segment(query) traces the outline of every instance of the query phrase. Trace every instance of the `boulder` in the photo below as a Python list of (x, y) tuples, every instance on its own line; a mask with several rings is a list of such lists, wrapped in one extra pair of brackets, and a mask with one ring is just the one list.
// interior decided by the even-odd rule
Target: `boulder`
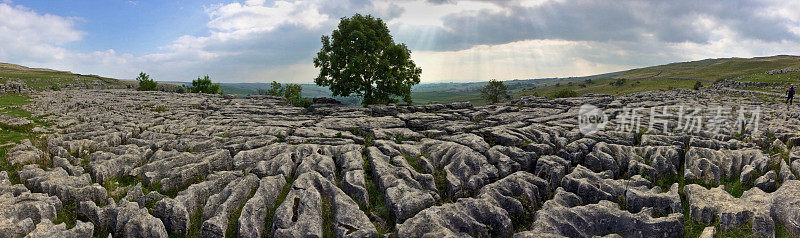
[(45, 219), (40, 222), (32, 232), (26, 235), (27, 238), (41, 238), (52, 237), (75, 238), (82, 238), (91, 237), (94, 231), (94, 227), (92, 223), (88, 222), (77, 221), (74, 227), (70, 229), (66, 229), (66, 223), (61, 223), (57, 225), (53, 224), (50, 220)]
[(25, 165), (19, 173), (20, 178), (22, 179), (27, 187), (34, 191), (40, 191), (47, 194), (57, 196), (63, 203), (77, 203), (83, 201), (93, 201), (97, 203), (101, 203), (106, 201), (107, 195), (106, 189), (96, 183), (93, 183), (89, 174), (84, 174), (80, 176), (71, 176), (63, 169), (59, 167), (50, 169), (46, 171), (35, 165)]
[[(527, 172), (520, 171), (510, 175), (491, 184), (484, 186), (477, 197), (489, 201), (505, 210), (510, 217), (514, 217), (524, 220), (533, 215), (531, 211), (536, 207), (540, 206), (547, 198), (547, 182), (543, 179), (537, 177)], [(527, 227), (531, 224), (520, 224)]]
[(653, 218), (651, 209), (644, 209), (638, 213), (632, 213), (620, 209), (618, 205), (608, 200), (603, 200), (596, 204), (580, 205), (584, 203), (581, 198), (558, 187), (553, 199), (545, 202), (541, 210), (536, 213), (536, 217), (530, 231), (515, 235), (515, 237), (563, 236), (570, 237), (585, 237), (602, 236), (610, 234), (617, 234), (623, 237), (682, 237), (684, 232), (683, 222), (683, 214), (673, 213), (665, 217)]
[(84, 201), (79, 204), (77, 208), (77, 214), (80, 219), (86, 219), (92, 222), (95, 228), (108, 230), (115, 237), (168, 237), (166, 229), (161, 221), (149, 214), (147, 208), (140, 208), (138, 204), (121, 200), (119, 204), (114, 204), (112, 200), (108, 205), (101, 208), (97, 207), (93, 201)]
[(774, 171), (770, 171), (768, 172), (762, 176), (756, 179), (754, 183), (754, 186), (759, 188), (763, 191), (771, 191), (775, 190), (775, 188), (777, 181), (777, 175)]
[(735, 228), (748, 224), (752, 224), (753, 234), (764, 237), (773, 237), (775, 233), (774, 228), (776, 221), (781, 222), (792, 235), (800, 234), (800, 214), (800, 207), (790, 204), (796, 204), (800, 201), (797, 195), (800, 190), (800, 181), (791, 180), (786, 182), (776, 192), (766, 193), (756, 187), (744, 192), (740, 198), (735, 198), (726, 192), (722, 186), (710, 189), (706, 189), (698, 185), (690, 184), (684, 187), (689, 205), (691, 219), (708, 225), (718, 219), (721, 229)]
[(781, 159), (780, 165), (779, 176), (783, 182), (790, 180), (795, 180), (796, 178), (795, 176), (788, 165), (785, 160)]
[[(631, 189), (635, 188), (641, 190), (645, 190), (640, 195), (644, 196), (644, 193), (651, 193), (656, 191), (645, 191), (652, 187), (652, 183), (637, 175), (628, 180), (614, 180), (609, 171), (602, 173), (596, 173), (578, 164), (572, 172), (564, 177), (561, 182), (561, 186), (566, 192), (570, 192), (582, 198), (585, 203), (596, 203), (601, 200), (618, 201), (625, 198), (625, 194)], [(641, 196), (635, 197), (640, 198)]]
[(749, 165), (745, 165), (742, 170), (742, 171), (740, 175), (740, 183), (744, 185), (750, 185), (754, 178), (755, 180), (756, 173), (753, 166)]
[(507, 237), (511, 236), (513, 230), (513, 226), (507, 212), (488, 200), (483, 199), (465, 198), (461, 198), (456, 203), (452, 203), (431, 207), (424, 210), (415, 216), (396, 226), (396, 237), (418, 237), (427, 236), (458, 237)]
[(710, 226), (705, 228), (704, 229), (700, 235), (699, 238), (716, 238), (717, 234), (716, 232), (716, 228), (714, 226)]
[(557, 156), (543, 156), (538, 159), (536, 166), (536, 171), (535, 175), (548, 181), (548, 187), (551, 192), (557, 188), (561, 186), (562, 179), (566, 174), (570, 172), (571, 167), (568, 161), (564, 159)]

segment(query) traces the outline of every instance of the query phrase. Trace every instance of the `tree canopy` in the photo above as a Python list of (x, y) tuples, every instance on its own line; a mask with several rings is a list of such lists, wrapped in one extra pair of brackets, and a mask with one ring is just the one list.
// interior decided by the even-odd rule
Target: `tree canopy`
[(321, 36), (322, 47), (314, 59), (314, 66), (321, 69), (315, 81), (316, 85), (329, 87), (334, 96), (346, 96), (354, 95), (363, 97), (363, 105), (376, 104), (386, 104), (396, 102), (398, 97), (411, 104), (411, 87), (420, 82), (421, 69), (410, 59), (411, 51), (403, 44), (396, 44), (393, 39), (386, 24), (380, 19), (367, 15), (356, 14), (349, 18), (342, 18), (337, 29), (332, 32), (331, 36)]
[(503, 100), (510, 98), (510, 95), (507, 94), (507, 86), (501, 81), (495, 80), (497, 79), (492, 79), (484, 88), (480, 89), (481, 97), (489, 103), (497, 103)]

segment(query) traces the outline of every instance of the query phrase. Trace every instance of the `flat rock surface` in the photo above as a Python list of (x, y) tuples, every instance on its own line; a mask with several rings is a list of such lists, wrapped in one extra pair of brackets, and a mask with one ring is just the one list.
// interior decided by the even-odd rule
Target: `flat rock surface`
[[(378, 105), (367, 107), (315, 104), (310, 109), (291, 107), (278, 98), (258, 96), (238, 98), (213, 95), (117, 90), (68, 90), (32, 95), (32, 103), (21, 107), (49, 122), (47, 127), (39, 128), (44, 142), (7, 145), (5, 168), (0, 174), (0, 237), (82, 237), (109, 234), (115, 237), (375, 237), (388, 234), (397, 237), (668, 237), (724, 235), (736, 228), (763, 238), (785, 233), (800, 238), (800, 149), (791, 146), (800, 140), (800, 116), (785, 106), (727, 94), (722, 89), (706, 89), (634, 93), (626, 96), (592, 95), (563, 99), (527, 97), (504, 104), (476, 106), (469, 103), (435, 104), (420, 106)], [(582, 134), (578, 118), (580, 105), (591, 103), (606, 112), (609, 120), (602, 131)], [(727, 128), (712, 131), (718, 107), (728, 111), (729, 125), (746, 124), (758, 117), (758, 130), (751, 124), (744, 133)], [(689, 117), (676, 115), (700, 106), (709, 112)], [(759, 117), (749, 114), (737, 119), (739, 109), (759, 109)], [(0, 118), (0, 123), (30, 123), (12, 118)], [(77, 221), (64, 222), (66, 211), (74, 212)], [(668, 115), (661, 115), (663, 106), (668, 106)]]

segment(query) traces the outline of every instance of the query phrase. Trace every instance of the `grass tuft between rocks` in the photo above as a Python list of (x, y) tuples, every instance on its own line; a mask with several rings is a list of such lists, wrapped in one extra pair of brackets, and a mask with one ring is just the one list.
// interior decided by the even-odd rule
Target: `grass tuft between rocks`
[(524, 210), (524, 214), (511, 215), (511, 219), (515, 232), (519, 232), (526, 231), (530, 228), (534, 221), (535, 217), (535, 212), (541, 207), (536, 204), (535, 200), (530, 199), (524, 195), (513, 197), (522, 204)]
[(17, 171), (21, 170), (22, 166), (21, 164), (11, 165), (10, 161), (7, 160), (6, 156), (7, 148), (5, 147), (0, 147), (0, 170), (5, 171), (6, 171), (10, 181), (13, 184), (22, 184), (22, 181), (17, 172)]
[(440, 169), (435, 169), (434, 172), (434, 182), (437, 190), (439, 194), (440, 198), (439, 204), (450, 203), (452, 202), (452, 200), (448, 194), (447, 189), (447, 182), (446, 175), (445, 171), (444, 171)]
[(373, 177), (371, 165), (365, 155), (361, 155), (364, 162), (363, 167), (365, 171), (365, 184), (368, 194), (369, 204), (361, 205), (362, 209), (370, 218), (380, 235), (388, 234), (394, 231), (395, 225), (395, 217), (386, 206), (384, 195), (379, 190)]
[(272, 237), (272, 228), (274, 216), (275, 212), (280, 205), (284, 202), (289, 192), (294, 181), (291, 176), (287, 176), (286, 181), (275, 203), (272, 208), (268, 211), (263, 230), (261, 237), (266, 238)]
[(62, 204), (62, 209), (58, 210), (56, 219), (52, 222), (55, 224), (65, 223), (67, 229), (70, 229), (75, 226), (77, 217), (76, 206), (77, 208), (77, 203), (73, 202), (69, 202), (71, 203), (66, 203)]
[(409, 164), (416, 172), (421, 173), (425, 173), (425, 171), (423, 171), (421, 166), (420, 164), (420, 160), (422, 156), (422, 155), (415, 156), (411, 156), (404, 154), (403, 155)]
[(230, 215), (228, 219), (228, 222), (226, 230), (225, 237), (238, 237), (239, 224), (238, 220), (245, 205), (247, 200), (248, 202), (255, 194), (259, 186), (252, 187), (247, 197), (242, 204), (235, 209)]
[(202, 205), (196, 212), (190, 215), (190, 221), (189, 226), (186, 237), (198, 237), (202, 224), (202, 216), (204, 207)]
[(323, 234), (323, 237), (327, 238), (331, 238), (335, 237), (334, 230), (334, 219), (333, 208), (331, 204), (331, 198), (325, 195), (321, 195), (321, 210)]

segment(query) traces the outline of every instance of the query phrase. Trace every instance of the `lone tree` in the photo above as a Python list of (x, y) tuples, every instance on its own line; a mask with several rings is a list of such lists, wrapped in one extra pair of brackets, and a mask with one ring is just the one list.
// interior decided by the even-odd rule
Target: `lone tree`
[(208, 75), (202, 77), (198, 77), (197, 79), (192, 81), (192, 85), (189, 89), (190, 92), (195, 93), (219, 94), (223, 93), (220, 87), (220, 83), (213, 84)]
[(143, 91), (157, 91), (157, 82), (156, 82), (152, 79), (146, 73), (142, 72), (140, 72), (139, 76), (135, 79), (139, 82), (139, 86), (138, 90)]
[(355, 95), (363, 97), (363, 105), (393, 103), (397, 101), (396, 97), (400, 97), (407, 103), (411, 104), (411, 87), (419, 83), (421, 70), (410, 58), (411, 51), (403, 44), (395, 44), (387, 26), (381, 19), (366, 15), (356, 14), (349, 18), (342, 18), (337, 29), (332, 32), (331, 36), (321, 36), (322, 47), (314, 60), (314, 66), (321, 69), (315, 81), (316, 85), (329, 87), (332, 92), (333, 96), (345, 96)]
[(507, 86), (501, 81), (495, 80), (497, 79), (492, 79), (485, 87), (479, 90), (483, 99), (492, 104), (497, 103), (503, 100), (510, 98), (510, 95), (507, 94)]

